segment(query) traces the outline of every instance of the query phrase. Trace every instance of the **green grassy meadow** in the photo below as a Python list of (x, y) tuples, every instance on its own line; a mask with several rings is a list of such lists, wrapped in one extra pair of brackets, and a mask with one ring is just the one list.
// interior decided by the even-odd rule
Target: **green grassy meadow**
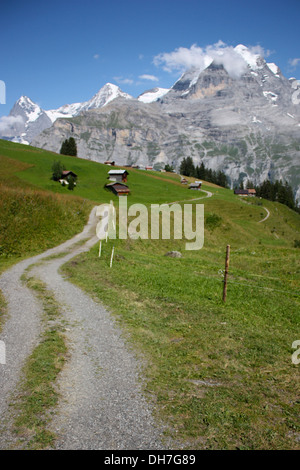
[[(205, 183), (203, 189), (212, 192), (214, 196), (199, 201), (204, 207), (205, 220), (204, 245), (201, 250), (185, 251), (185, 240), (110, 240), (102, 243), (102, 257), (98, 257), (98, 246), (74, 259), (64, 266), (63, 271), (71, 280), (106, 305), (124, 328), (124, 334), (138, 355), (145, 359), (146, 392), (156, 402), (158, 416), (169, 423), (169, 433), (190, 449), (300, 449), (299, 403), (299, 365), (292, 363), (292, 343), (300, 338), (299, 324), (300, 316), (300, 250), (295, 242), (300, 239), (300, 216), (285, 206), (256, 198), (242, 200), (229, 190)], [(44, 249), (43, 227), (50, 202), (52, 213), (58, 212), (58, 218), (52, 226), (53, 236), (49, 244), (68, 236), (66, 232), (58, 235), (67, 214), (71, 214), (69, 232), (79, 231), (90, 206), (113, 200), (117, 203), (117, 198), (103, 189), (109, 168), (100, 164), (7, 142), (0, 140), (1, 200), (15, 202), (15, 209), (0, 211), (1, 228), (6, 224), (6, 232), (14, 234), (18, 246), (18, 217), (31, 228), (35, 213), (24, 194), (31, 194), (31, 202), (37, 199), (38, 212), (44, 215), (34, 233), (41, 234), (34, 247), (28, 248), (27, 255), (39, 248)], [(133, 193), (128, 198), (128, 206), (134, 203), (152, 204), (176, 201), (187, 201), (202, 194), (182, 186), (178, 175), (129, 169), (128, 185)], [(53, 160), (61, 160), (67, 168), (78, 174), (78, 184), (73, 194), (50, 179)], [(229, 243), (231, 250), (226, 304), (222, 301), (223, 277), (226, 247)], [(21, 247), (28, 243), (32, 232), (28, 229), (17, 253), (11, 255), (12, 260), (21, 255)], [(171, 250), (181, 251), (182, 258), (171, 258), (164, 255)], [(113, 245), (116, 253), (110, 269), (110, 257)], [(77, 219), (75, 207), (81, 207), (82, 213)], [(270, 212), (270, 217), (261, 223), (266, 214), (265, 206)], [(0, 238), (0, 245), (7, 247), (9, 243)], [(0, 259), (7, 259), (7, 253), (1, 253)]]
[[(3, 157), (12, 159), (18, 161), (19, 169), (14, 173), (23, 186), (26, 183), (37, 188), (70, 197), (70, 191), (56, 182), (51, 180), (52, 171), (51, 168), (54, 161), (61, 161), (67, 170), (71, 170), (78, 175), (77, 187), (74, 191), (74, 195), (96, 203), (109, 202), (112, 198), (112, 194), (109, 190), (104, 190), (104, 186), (108, 181), (108, 172), (111, 168), (106, 165), (74, 157), (66, 156), (28, 146), (0, 140), (0, 153)], [(156, 178), (157, 175), (165, 175), (155, 172), (149, 172), (130, 169), (130, 178), (128, 182), (131, 192), (130, 199), (130, 203), (159, 203), (170, 202), (179, 197), (186, 198), (192, 197), (186, 189), (180, 185), (180, 180), (178, 176), (174, 178), (173, 176)], [(22, 169), (22, 163), (25, 165)]]
[[(114, 197), (110, 191), (103, 188), (107, 181), (109, 166), (73, 157), (60, 155), (47, 151), (28, 146), (0, 140), (0, 271), (20, 259), (43, 251), (57, 245), (70, 238), (82, 229), (90, 211), (93, 206), (104, 202), (108, 202)], [(130, 185), (131, 193), (129, 197), (130, 203), (140, 202), (146, 204), (150, 201), (158, 203), (169, 202), (179, 197), (183, 199), (192, 197), (187, 190), (181, 186), (178, 177), (171, 176), (164, 180), (137, 170), (131, 170), (130, 175)], [(78, 181), (75, 190), (71, 191), (51, 179), (53, 161), (61, 161), (65, 167), (78, 174)]]
[(73, 196), (56, 194), (48, 190), (41, 189), (19, 178), (18, 174), (32, 167), (28, 164), (5, 156), (0, 151), (0, 271), (19, 260), (38, 253), (57, 245), (70, 238), (83, 228), (93, 204), (89, 201)]
[[(300, 284), (299, 248), (294, 248), (293, 240), (299, 229), (299, 215), (280, 205), (267, 203), (272, 215), (264, 224), (258, 222), (266, 215), (261, 206), (248, 205), (238, 199), (233, 199), (228, 191), (217, 189), (214, 198), (204, 200), (206, 226), (204, 247), (198, 251), (184, 251), (184, 241), (150, 240), (111, 240), (102, 246), (102, 257), (98, 258), (98, 247), (72, 261), (64, 268), (64, 272), (75, 282), (110, 307), (127, 331), (138, 352), (147, 359), (147, 390), (156, 397), (160, 414), (168, 420), (176, 438), (180, 437), (189, 448), (224, 449), (270, 449), (299, 448), (299, 367), (291, 362), (292, 342), (299, 338)], [(231, 244), (230, 272), (226, 304), (222, 302), (223, 276), (226, 244)], [(169, 250), (178, 250), (183, 254), (182, 258), (171, 258), (164, 256)], [(112, 268), (108, 267), (113, 244), (115, 248), (115, 258)]]

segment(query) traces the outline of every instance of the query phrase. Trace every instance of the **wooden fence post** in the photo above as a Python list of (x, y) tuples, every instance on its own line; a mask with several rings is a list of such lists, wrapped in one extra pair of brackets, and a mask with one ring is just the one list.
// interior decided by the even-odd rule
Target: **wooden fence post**
[(110, 269), (112, 266), (113, 259), (114, 253), (114, 246), (113, 246), (111, 255), (110, 264)]
[(227, 289), (228, 271), (229, 267), (230, 249), (230, 245), (227, 245), (226, 253), (225, 268), (224, 278), (223, 295), (223, 300), (225, 303), (227, 294)]

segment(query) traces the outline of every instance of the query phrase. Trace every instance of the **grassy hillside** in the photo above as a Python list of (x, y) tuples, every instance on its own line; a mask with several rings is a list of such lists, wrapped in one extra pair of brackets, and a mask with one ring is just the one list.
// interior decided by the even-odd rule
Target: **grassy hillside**
[[(82, 229), (93, 204), (79, 197), (68, 194), (57, 194), (44, 188), (40, 188), (22, 178), (22, 174), (26, 175), (26, 171), (34, 168), (31, 158), (33, 151), (27, 147), (0, 140), (0, 271), (22, 258), (41, 252), (70, 238)], [(26, 162), (26, 155), (30, 156)]]
[[(242, 200), (231, 191), (205, 183), (203, 189), (214, 193), (211, 198), (201, 200), (205, 210), (205, 246), (199, 251), (185, 251), (185, 240), (110, 240), (102, 245), (102, 257), (98, 258), (98, 246), (73, 260), (63, 269), (70, 279), (100, 299), (118, 318), (136, 349), (146, 360), (147, 390), (156, 397), (159, 415), (170, 421), (176, 439), (182, 439), (190, 448), (269, 449), (299, 448), (299, 365), (292, 363), (292, 343), (299, 339), (300, 283), (299, 249), (295, 240), (300, 241), (300, 216), (283, 205), (257, 199)], [(5, 247), (0, 260), (23, 255), (26, 247), (26, 255), (54, 243), (80, 228), (88, 208), (94, 204), (118, 199), (103, 189), (109, 168), (103, 165), (11, 143), (0, 140), (1, 196), (1, 245)], [(127, 205), (138, 202), (147, 204), (187, 200), (201, 195), (182, 186), (178, 175), (134, 170), (130, 169), (128, 183), (132, 191)], [(50, 180), (52, 162), (59, 159), (80, 177), (74, 193)], [(226, 244), (231, 244), (228, 292), (226, 304), (221, 301)], [(169, 250), (181, 251), (182, 258), (164, 257)], [(116, 248), (113, 266), (109, 267), (112, 245)], [(266, 208), (270, 211), (269, 219), (260, 222), (267, 214)], [(37, 239), (31, 247), (32, 238)]]
[[(0, 270), (19, 259), (45, 250), (62, 242), (81, 230), (93, 205), (104, 202), (109, 202), (113, 197), (112, 193), (103, 188), (106, 183), (109, 167), (93, 162), (68, 156), (64, 156), (25, 145), (17, 144), (0, 139)], [(150, 197), (153, 202), (166, 202), (178, 197), (183, 198), (191, 196), (174, 179), (166, 180), (164, 185), (162, 180), (150, 178), (150, 175), (136, 171), (131, 171), (129, 181), (131, 192), (130, 201), (147, 203)], [(67, 168), (78, 174), (78, 180), (76, 188), (72, 192), (51, 179), (53, 161), (61, 161)]]
[[(58, 160), (62, 162), (67, 170), (71, 170), (78, 175), (77, 186), (73, 194), (97, 203), (108, 202), (112, 199), (112, 192), (104, 190), (104, 186), (108, 181), (108, 172), (111, 168), (105, 165), (74, 157), (60, 155), (43, 150), (24, 145), (16, 144), (6, 141), (0, 140), (0, 155), (13, 159), (18, 161), (20, 166), (16, 174), (19, 181), (41, 189), (64, 195), (68, 197), (70, 192), (66, 187), (62, 187), (59, 183), (51, 180), (53, 162)], [(130, 203), (140, 202), (146, 204), (150, 202), (155, 203), (169, 202), (178, 199), (178, 197), (183, 199), (191, 197), (187, 189), (181, 186), (177, 177), (177, 181), (170, 177), (164, 180), (155, 178), (151, 175), (144, 171), (130, 169), (130, 174), (128, 182), (131, 192), (130, 199)], [(21, 167), (22, 163), (27, 166)]]
[[(136, 348), (147, 360), (147, 390), (156, 396), (160, 416), (165, 416), (175, 430), (174, 437), (182, 439), (188, 448), (269, 449), (299, 448), (299, 399), (296, 385), (299, 379), (299, 366), (292, 363), (292, 342), (299, 339), (300, 283), (299, 248), (295, 248), (295, 240), (299, 239), (300, 216), (283, 205), (255, 199), (242, 200), (227, 189), (203, 186), (213, 192), (213, 197), (200, 201), (205, 207), (205, 241), (203, 249), (196, 251), (185, 251), (184, 241), (172, 240), (112, 240), (102, 246), (102, 257), (98, 258), (98, 247), (72, 261), (63, 270), (73, 281), (108, 305), (129, 333)], [(226, 244), (231, 244), (230, 270), (227, 303), (222, 302), (223, 275)], [(184, 255), (177, 259), (164, 256), (169, 250), (178, 250)], [(109, 267), (112, 246), (116, 247), (113, 268)], [(265, 207), (271, 212), (266, 222), (260, 222), (267, 214)]]

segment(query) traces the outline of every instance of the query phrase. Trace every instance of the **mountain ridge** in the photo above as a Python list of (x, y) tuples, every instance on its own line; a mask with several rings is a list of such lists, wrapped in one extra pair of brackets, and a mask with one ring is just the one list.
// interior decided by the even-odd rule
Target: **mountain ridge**
[(204, 68), (194, 67), (183, 73), (170, 89), (155, 88), (145, 92), (137, 98), (119, 92), (101, 105), (87, 106), (88, 102), (75, 104), (72, 117), (67, 115), (68, 107), (57, 108), (64, 113), (64, 119), (57, 119), (32, 140), (32, 144), (50, 150), (59, 151), (63, 139), (73, 136), (77, 140), (78, 155), (84, 158), (101, 162), (112, 159), (120, 164), (155, 165), (158, 169), (168, 163), (178, 168), (182, 158), (191, 156), (196, 166), (202, 162), (208, 167), (216, 170), (220, 169), (226, 173), (232, 186), (251, 179), (258, 185), (265, 179), (285, 179), (293, 186), (296, 196), (300, 199), (300, 140), (299, 136), (300, 118), (300, 87), (298, 81), (285, 78), (276, 64), (268, 63), (258, 54), (253, 53), (244, 46), (239, 44), (234, 50), (232, 57), (222, 56), (208, 57)]
[(8, 117), (16, 118), (19, 117), (23, 120), (14, 121), (10, 128), (2, 138), (13, 137), (9, 140), (25, 144), (28, 144), (39, 134), (45, 129), (49, 127), (59, 118), (71, 118), (86, 110), (104, 106), (114, 99), (121, 97), (128, 99), (134, 99), (129, 94), (125, 93), (117, 86), (107, 82), (90, 100), (83, 102), (78, 102), (70, 104), (66, 104), (56, 109), (48, 110), (43, 109), (26, 96), (21, 96), (14, 105)]

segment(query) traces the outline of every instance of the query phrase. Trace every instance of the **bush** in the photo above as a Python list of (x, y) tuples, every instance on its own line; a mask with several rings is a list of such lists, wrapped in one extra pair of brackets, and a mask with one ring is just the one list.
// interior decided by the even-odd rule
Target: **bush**
[(69, 190), (73, 190), (75, 186), (75, 180), (73, 176), (69, 176), (68, 179), (68, 184), (69, 182), (68, 188)]
[(65, 169), (64, 165), (59, 161), (54, 161), (53, 165), (52, 166), (52, 178), (54, 181), (58, 181), (62, 177), (62, 173)]
[(207, 216), (205, 220), (205, 225), (206, 225), (208, 229), (213, 230), (221, 225), (222, 221), (222, 218), (216, 214), (212, 213)]

